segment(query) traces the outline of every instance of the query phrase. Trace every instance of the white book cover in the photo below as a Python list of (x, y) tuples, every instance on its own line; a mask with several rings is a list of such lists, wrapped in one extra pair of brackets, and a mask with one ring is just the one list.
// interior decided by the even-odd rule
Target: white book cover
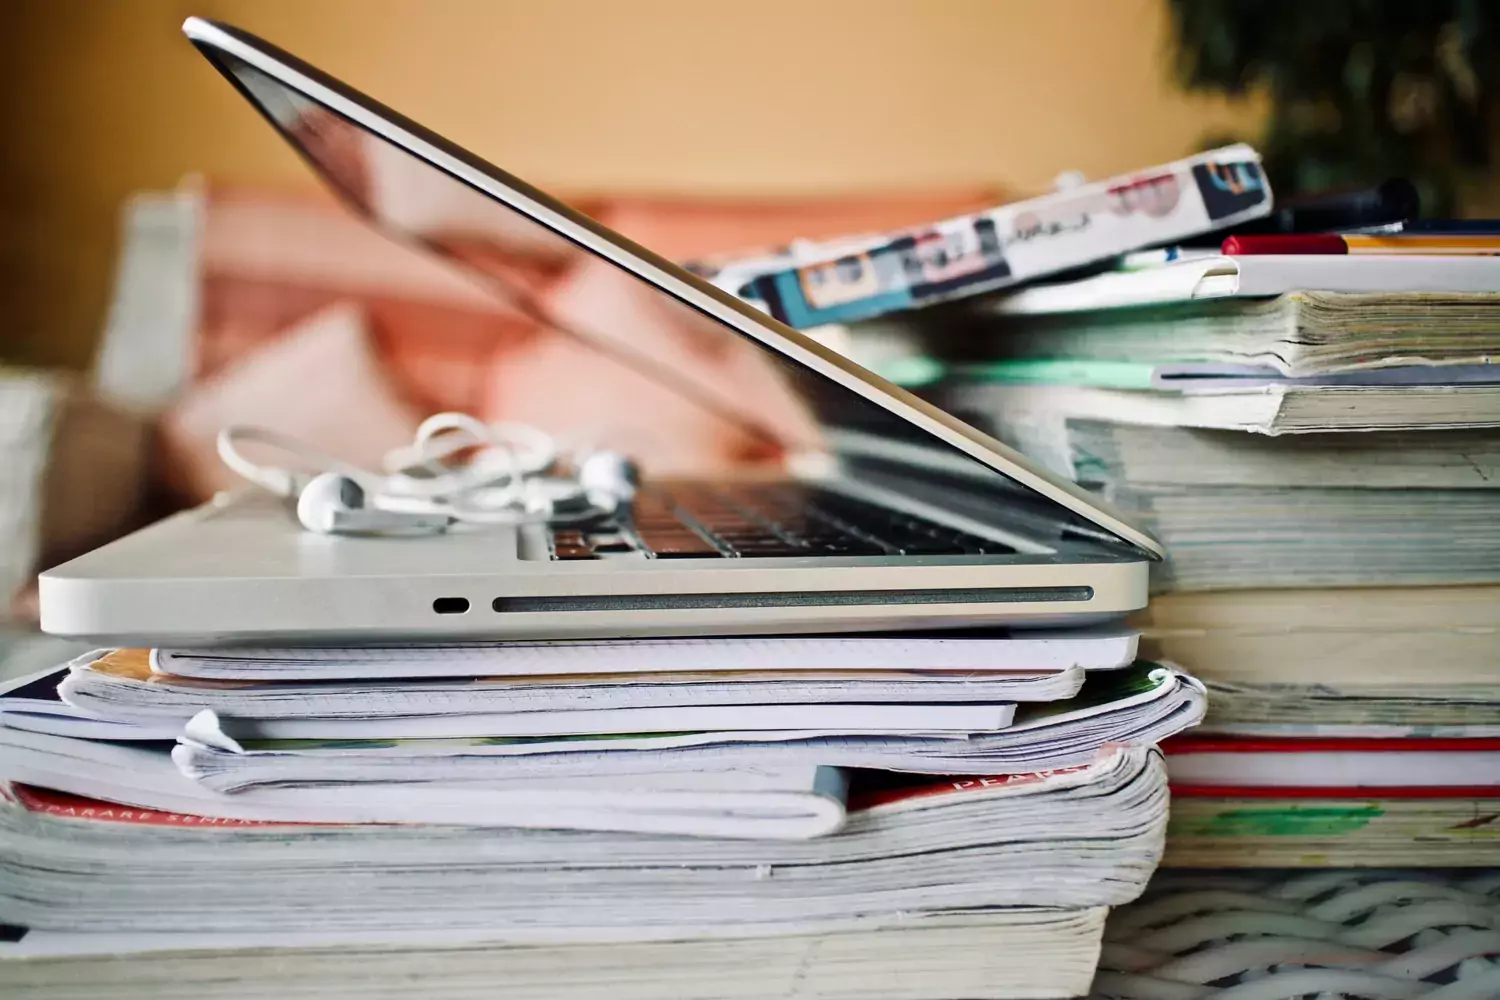
[(1271, 297), (1302, 290), (1360, 293), (1492, 293), (1500, 288), (1500, 257), (1418, 257), (1338, 255), (1253, 255), (1193, 258), (1142, 269), (1113, 271), (1074, 281), (1039, 284), (987, 301), (977, 308), (1000, 315), (1042, 315), (1214, 299)]
[[(598, 777), (496, 779), (458, 784), (344, 784), (302, 788), (262, 787), (226, 796), (184, 776), (163, 748), (102, 742), (0, 727), (0, 780), (87, 797), (140, 810), (180, 814), (177, 825), (232, 825), (236, 823), (422, 823), (745, 838), (798, 839), (823, 835), (843, 824), (847, 783), (838, 769), (799, 764), (768, 768), (746, 767), (663, 773), (641, 770)], [(144, 823), (149, 818), (101, 813), (98, 818)]]
[(1056, 670), (784, 670), (696, 671), (355, 680), (333, 683), (314, 681), (252, 681), (178, 677), (151, 671), (146, 650), (92, 651), (47, 674), (63, 683), (62, 697), (71, 704), (107, 715), (111, 708), (175, 715), (211, 708), (247, 718), (332, 715), (431, 714), (461, 711), (517, 711), (742, 704), (901, 703), (948, 703), (1053, 701), (1075, 695), (1086, 674), (1078, 665)]
[(382, 678), (457, 677), (766, 670), (922, 670), (1031, 671), (1118, 668), (1134, 660), (1137, 635), (1128, 629), (999, 633), (638, 639), (340, 648), (153, 649), (152, 669), (180, 677), (212, 677), (240, 680), (353, 680)]
[(184, 773), (213, 788), (229, 792), (265, 784), (308, 784), (325, 782), (485, 780), (492, 776), (596, 775), (619, 771), (782, 766), (794, 763), (942, 774), (1001, 774), (1046, 770), (1089, 762), (1108, 743), (1151, 743), (1200, 722), (1205, 709), (1204, 689), (1199, 682), (1171, 666), (1141, 662), (1129, 670), (1096, 674), (1073, 700), (1021, 708), (1011, 729), (963, 737), (924, 735), (859, 735), (816, 733), (702, 733), (556, 739), (317, 741), (240, 741), (233, 738), (211, 711), (191, 719), (172, 755)]
[[(144, 650), (87, 653), (67, 667), (26, 677), (0, 688), (0, 718), (11, 726), (36, 731), (108, 739), (172, 739), (199, 711), (213, 711), (227, 730), (242, 739), (299, 739), (472, 738), (720, 732), (953, 734), (997, 731), (1010, 723), (1015, 703), (1004, 699), (1007, 691), (1031, 688), (1032, 697), (1069, 698), (1082, 686), (1082, 670), (1015, 676), (985, 674), (972, 684), (963, 672), (931, 679), (910, 679), (895, 689), (880, 671), (856, 681), (834, 673), (810, 691), (805, 682), (791, 681), (793, 698), (777, 699), (778, 682), (733, 682), (738, 673), (705, 674), (701, 683), (631, 684), (645, 675), (618, 675), (600, 692), (565, 683), (553, 698), (533, 683), (546, 678), (522, 678), (521, 698), (508, 698), (511, 679), (435, 680), (379, 685), (304, 685), (176, 679), (149, 671)], [(957, 688), (929, 698), (933, 688)], [(569, 681), (602, 680), (574, 674)]]

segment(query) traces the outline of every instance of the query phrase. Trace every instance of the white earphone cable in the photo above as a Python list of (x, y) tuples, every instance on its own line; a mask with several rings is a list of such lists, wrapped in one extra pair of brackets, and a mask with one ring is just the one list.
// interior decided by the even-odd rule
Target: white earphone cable
[[(313, 477), (324, 472), (334, 472), (347, 476), (366, 488), (380, 478), (363, 469), (340, 460), (293, 438), (265, 428), (243, 425), (234, 425), (222, 429), (216, 439), (216, 451), (221, 461), (239, 476), (279, 496), (295, 498)], [(299, 471), (281, 466), (263, 465), (246, 458), (240, 450), (240, 442), (254, 442), (297, 457), (314, 467), (314, 471)]]
[[(353, 466), (277, 432), (250, 426), (226, 427), (218, 436), (217, 449), (222, 462), (238, 475), (278, 495), (298, 498), (317, 475), (330, 473), (349, 478), (362, 489), (365, 508), (418, 517), (437, 517), (479, 525), (582, 522), (611, 514), (634, 493), (634, 470), (626, 457), (607, 451), (565, 456), (572, 475), (553, 474), (564, 457), (555, 439), (537, 428), (511, 422), (489, 425), (465, 413), (439, 413), (421, 422), (411, 444), (386, 454), (383, 475)], [(252, 441), (296, 457), (313, 472), (249, 461), (239, 446)], [(601, 486), (597, 468), (602, 460), (606, 467)]]

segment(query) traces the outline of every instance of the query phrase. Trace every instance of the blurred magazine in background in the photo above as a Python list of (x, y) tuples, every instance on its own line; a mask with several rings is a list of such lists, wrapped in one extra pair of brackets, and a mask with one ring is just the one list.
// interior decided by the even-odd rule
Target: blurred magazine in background
[(1133, 250), (1168, 243), (1269, 214), (1273, 197), (1254, 150), (1236, 145), (1154, 168), (912, 228), (822, 242), (806, 238), (779, 252), (748, 259), (698, 265), (697, 269), (723, 288), (761, 306), (779, 320), (799, 329), (862, 320), (979, 294), (1109, 260)]

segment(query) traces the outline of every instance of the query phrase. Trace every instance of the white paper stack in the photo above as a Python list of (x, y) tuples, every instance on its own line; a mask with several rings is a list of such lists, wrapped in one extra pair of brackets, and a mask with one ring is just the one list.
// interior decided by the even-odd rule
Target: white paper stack
[[(583, 999), (607, 982), (613, 995), (717, 997), (1067, 997), (1087, 988), (1103, 908), (1137, 896), (1161, 857), (1167, 821), (1166, 771), (1152, 744), (1202, 719), (1204, 688), (1172, 666), (1136, 660), (1137, 633), (1117, 629), (1063, 633), (650, 640), (340, 649), (98, 650), (0, 689), (0, 919), (18, 940), (0, 948), (0, 982), (45, 997), (106, 977), (117, 996), (189, 996), (210, 977), (248, 995), (340, 995), (347, 970), (448, 968), (427, 996), (468, 996), (501, 980), (514, 995)], [(268, 960), (259, 971), (245, 964), (248, 947)]]
[(682, 933), (683, 928), (851, 918), (869, 914), (995, 906), (1098, 906), (1134, 898), (1153, 869), (1163, 846), (1167, 802), (1164, 769), (1154, 750), (1115, 749), (1084, 768), (1012, 778), (896, 782), (871, 776), (853, 791), (847, 823), (838, 833), (806, 841), (750, 841), (428, 825), (346, 826), (184, 822), (152, 810), (111, 809), (58, 794), (23, 790), (0, 814), (0, 845), (11, 862), (0, 872), (0, 899), (10, 922), (37, 929), (118, 933), (149, 930), (237, 933), (309, 931), (601, 929)]
[(1007, 730), (967, 735), (857, 735), (791, 731), (742, 734), (724, 732), (629, 736), (606, 740), (384, 740), (367, 744), (311, 741), (241, 742), (228, 736), (213, 713), (202, 713), (189, 723), (172, 756), (184, 773), (215, 790), (236, 791), (268, 783), (283, 786), (369, 781), (412, 783), (445, 780), (482, 781), (503, 777), (550, 778), (651, 771), (670, 773), (720, 768), (820, 763), (834, 766), (922, 773), (1002, 774), (1087, 764), (1105, 744), (1120, 742), (1152, 744), (1199, 721), (1204, 711), (1204, 691), (1194, 679), (1168, 666), (1143, 663), (1129, 669), (1097, 675), (1074, 700), (1023, 706)]
[(1003, 433), (1006, 427), (1029, 422), (1057, 423), (1071, 419), (1118, 420), (1140, 426), (1221, 430), (1274, 436), (1295, 434), (1481, 428), (1500, 427), (1500, 374), (1491, 383), (1392, 384), (1375, 377), (1364, 384), (1322, 382), (1318, 384), (1227, 378), (1189, 388), (1120, 388), (1104, 385), (1027, 385), (979, 384), (958, 386), (942, 391), (941, 400), (949, 408)]
[(1482, 865), (1500, 785), (1491, 746), (1500, 718), (1496, 625), (1500, 620), (1500, 317), (1500, 258), (1431, 255), (1407, 260), (1353, 255), (1204, 258), (1035, 288), (955, 313), (887, 320), (881, 330), (844, 329), (843, 341), (921, 373), (913, 358), (926, 358), (930, 393), (1139, 518), (1165, 544), (1168, 559), (1153, 569), (1153, 605), (1136, 616), (1146, 653), (1186, 664), (1210, 689), (1213, 744), (1168, 742), (1179, 762), (1171, 776), (1175, 800), (1166, 864), (1201, 867), (1329, 864)]
[[(1172, 667), (1133, 662), (1135, 635), (1117, 632), (1036, 640), (925, 638), (928, 670), (858, 638), (866, 667), (828, 657), (849, 647), (812, 640), (619, 650), (616, 672), (601, 674), (594, 644), (570, 663), (557, 646), (520, 651), (508, 673), (498, 650), (97, 651), (0, 693), (0, 918), (15, 941), (0, 946), (0, 985), (40, 997), (67, 997), (107, 979), (114, 996), (339, 995), (389, 972), (442, 968), (424, 995), (467, 997), (502, 981), (515, 995), (585, 999), (607, 982), (613, 995), (655, 997), (1066, 998), (1087, 988), (1105, 907), (1136, 897), (1161, 858), (1167, 821), (1166, 771), (1152, 743), (1202, 718), (1203, 688)], [(733, 713), (738, 729), (588, 733), (560, 719), (626, 712), (695, 712), (705, 707)], [(927, 715), (880, 733), (836, 725), (802, 729), (755, 728), (754, 714), (782, 708), (837, 717), (841, 704), (861, 713), (898, 708)], [(529, 715), (543, 735), (398, 738), (372, 735), (422, 720), (488, 720)], [(351, 724), (361, 739), (266, 739), (264, 726)], [(948, 709), (986, 713), (977, 732), (925, 728)]]
[[(1489, 365), (1500, 345), (1500, 320), (1497, 315), (1500, 264), (1490, 258), (1456, 259), (1388, 260), (1357, 256), (1335, 257), (1225, 258), (1185, 262), (1142, 271), (1107, 274), (1068, 286), (1035, 289), (992, 305), (984, 329), (997, 351), (1011, 358), (1069, 358), (1091, 361), (1158, 361), (1169, 368), (1200, 364), (1205, 372), (1236, 373), (1246, 365), (1262, 369), (1268, 376), (1305, 377), (1341, 372), (1414, 366)], [(1237, 281), (1248, 268), (1253, 280), (1278, 271), (1279, 282), (1260, 295), (1202, 296), (1156, 305), (1128, 303), (1135, 289), (1172, 277), (1200, 276), (1198, 287), (1231, 269)], [(1475, 290), (1416, 291), (1409, 286), (1425, 277), (1442, 287), (1449, 272), (1460, 282), (1477, 277)], [(1322, 278), (1387, 283), (1367, 291), (1346, 291), (1306, 283)], [(1094, 310), (1069, 309), (1110, 284), (1119, 297), (1112, 308), (1102, 293)]]
[[(714, 651), (726, 644), (630, 644), (610, 671), (586, 672), (608, 663), (609, 652), (598, 644), (523, 644), (508, 657), (494, 647), (436, 647), (412, 650), (258, 650), (239, 655), (159, 651), (102, 651), (75, 660), (58, 686), (59, 705), (77, 709), (74, 734), (87, 736), (86, 718), (151, 727), (180, 726), (207, 708), (239, 727), (236, 734), (271, 739), (508, 737), (701, 731), (834, 730), (849, 732), (973, 732), (1002, 729), (1011, 723), (1015, 702), (1066, 700), (1079, 692), (1086, 667), (1109, 669), (1131, 662), (1136, 636), (1123, 632), (1079, 640), (1044, 640), (1062, 651), (1055, 658), (1002, 648), (1029, 669), (999, 668), (996, 643), (941, 639), (919, 640), (935, 647), (922, 670), (840, 667), (744, 669)], [(814, 648), (831, 640), (769, 639), (736, 644), (783, 653), (772, 662), (797, 663), (799, 647)], [(669, 669), (676, 658), (689, 669)]]
[(217, 711), (232, 736), (259, 739), (480, 738), (705, 732), (967, 733), (1001, 730), (1012, 722), (1014, 702), (1054, 701), (1078, 694), (1086, 670), (1110, 670), (1133, 662), (1138, 637), (1131, 629), (1028, 637), (993, 635), (643, 640), (342, 649), (102, 650), (76, 658), (65, 671), (42, 672), (0, 692), (0, 717), (14, 728), (99, 739), (175, 739), (189, 719), (203, 710)]
[(713, 673), (728, 681), (736, 671), (861, 671), (892, 678), (904, 672), (958, 671), (995, 673), (1061, 671), (1071, 668), (1106, 669), (1127, 664), (1134, 658), (1134, 632), (1119, 629), (1033, 631), (983, 630), (937, 634), (627, 639), (342, 648), (254, 647), (153, 651), (152, 670), (177, 677), (290, 681), (513, 677), (619, 674), (685, 674)]
[(538, 933), (497, 939), (483, 934), (404, 935), (395, 943), (382, 936), (263, 933), (233, 936), (156, 934), (89, 935), (37, 933), (13, 945), (0, 944), (0, 953), (33, 956), (26, 961), (0, 961), (0, 994), (33, 998), (111, 997), (120, 1000), (198, 1000), (202, 997), (307, 1000), (491, 1000), (498, 995), (538, 1000), (664, 1000), (761, 1000), (770, 996), (810, 1000), (928, 1000), (957, 997), (991, 1000), (1062, 998), (1082, 995), (1095, 973), (1106, 909), (997, 908), (939, 913), (913, 913), (737, 930), (721, 934), (661, 935), (634, 941), (602, 935)]
[(986, 305), (929, 336), (931, 348), (950, 351), (957, 382), (936, 390), (950, 407), (977, 416), (1008, 440), (1138, 515), (1168, 548), (1169, 560), (1154, 582), (1160, 592), (1286, 587), (1421, 586), (1500, 583), (1500, 478), (1491, 474), (1500, 421), (1500, 365), (1494, 365), (1500, 317), (1496, 259), (1434, 256), (1418, 259), (1307, 255), (1298, 257), (1229, 257), (1187, 261), (1030, 290)]
[[(801, 680), (731, 671), (692, 674), (528, 675), (460, 681), (437, 679), (355, 684), (306, 681), (289, 684), (178, 677), (151, 672), (150, 662), (182, 663), (186, 656), (125, 650), (81, 656), (68, 670), (41, 675), (0, 694), (0, 778), (141, 807), (250, 820), (329, 822), (432, 822), (762, 837), (807, 837), (830, 831), (841, 821), (842, 767), (925, 773), (1009, 774), (1089, 764), (1111, 742), (1151, 743), (1197, 722), (1204, 710), (1202, 685), (1170, 667), (1143, 663), (1084, 674), (1076, 661), (1055, 671), (868, 672)], [(692, 688), (800, 686), (806, 695), (835, 692), (842, 677), (875, 690), (891, 684), (945, 689), (942, 698), (982, 698), (996, 684), (1023, 696), (1071, 691), (1067, 700), (1003, 705), (997, 725), (995, 705), (936, 699), (899, 707), (916, 720), (884, 732), (837, 724), (840, 710), (877, 714), (892, 707), (882, 703), (707, 706), (740, 728), (597, 731), (557, 718), (652, 712), (663, 718), (700, 707), (617, 708), (633, 699), (681, 700)], [(455, 718), (479, 727), (504, 717), (506, 728), (546, 735), (398, 736), (403, 726), (444, 724)], [(772, 728), (752, 716), (787, 709), (802, 711), (814, 728)], [(978, 725), (946, 727), (932, 720), (951, 708), (975, 713)], [(507, 707), (542, 706), (531, 712), (474, 713), (473, 706), (498, 699)], [(554, 699), (580, 696), (602, 700), (599, 708), (557, 709)], [(326, 733), (322, 739), (273, 738), (298, 725)], [(1135, 643), (1104, 636), (1100, 649), (1132, 650)], [(333, 669), (345, 670), (355, 653), (346, 650)], [(1110, 656), (1090, 664), (1115, 666)]]

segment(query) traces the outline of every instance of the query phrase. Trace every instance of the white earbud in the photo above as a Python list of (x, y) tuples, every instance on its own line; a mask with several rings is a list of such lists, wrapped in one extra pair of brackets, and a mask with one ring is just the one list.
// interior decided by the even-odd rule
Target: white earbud
[(422, 535), (440, 533), (447, 530), (453, 519), (447, 515), (393, 511), (367, 506), (366, 490), (353, 478), (334, 471), (315, 476), (299, 493), (296, 508), (298, 520), (308, 530), (323, 534), (392, 535)]
[(633, 461), (621, 453), (607, 450), (590, 453), (580, 462), (578, 468), (578, 483), (592, 502), (613, 507), (633, 499), (640, 485), (639, 470)]

